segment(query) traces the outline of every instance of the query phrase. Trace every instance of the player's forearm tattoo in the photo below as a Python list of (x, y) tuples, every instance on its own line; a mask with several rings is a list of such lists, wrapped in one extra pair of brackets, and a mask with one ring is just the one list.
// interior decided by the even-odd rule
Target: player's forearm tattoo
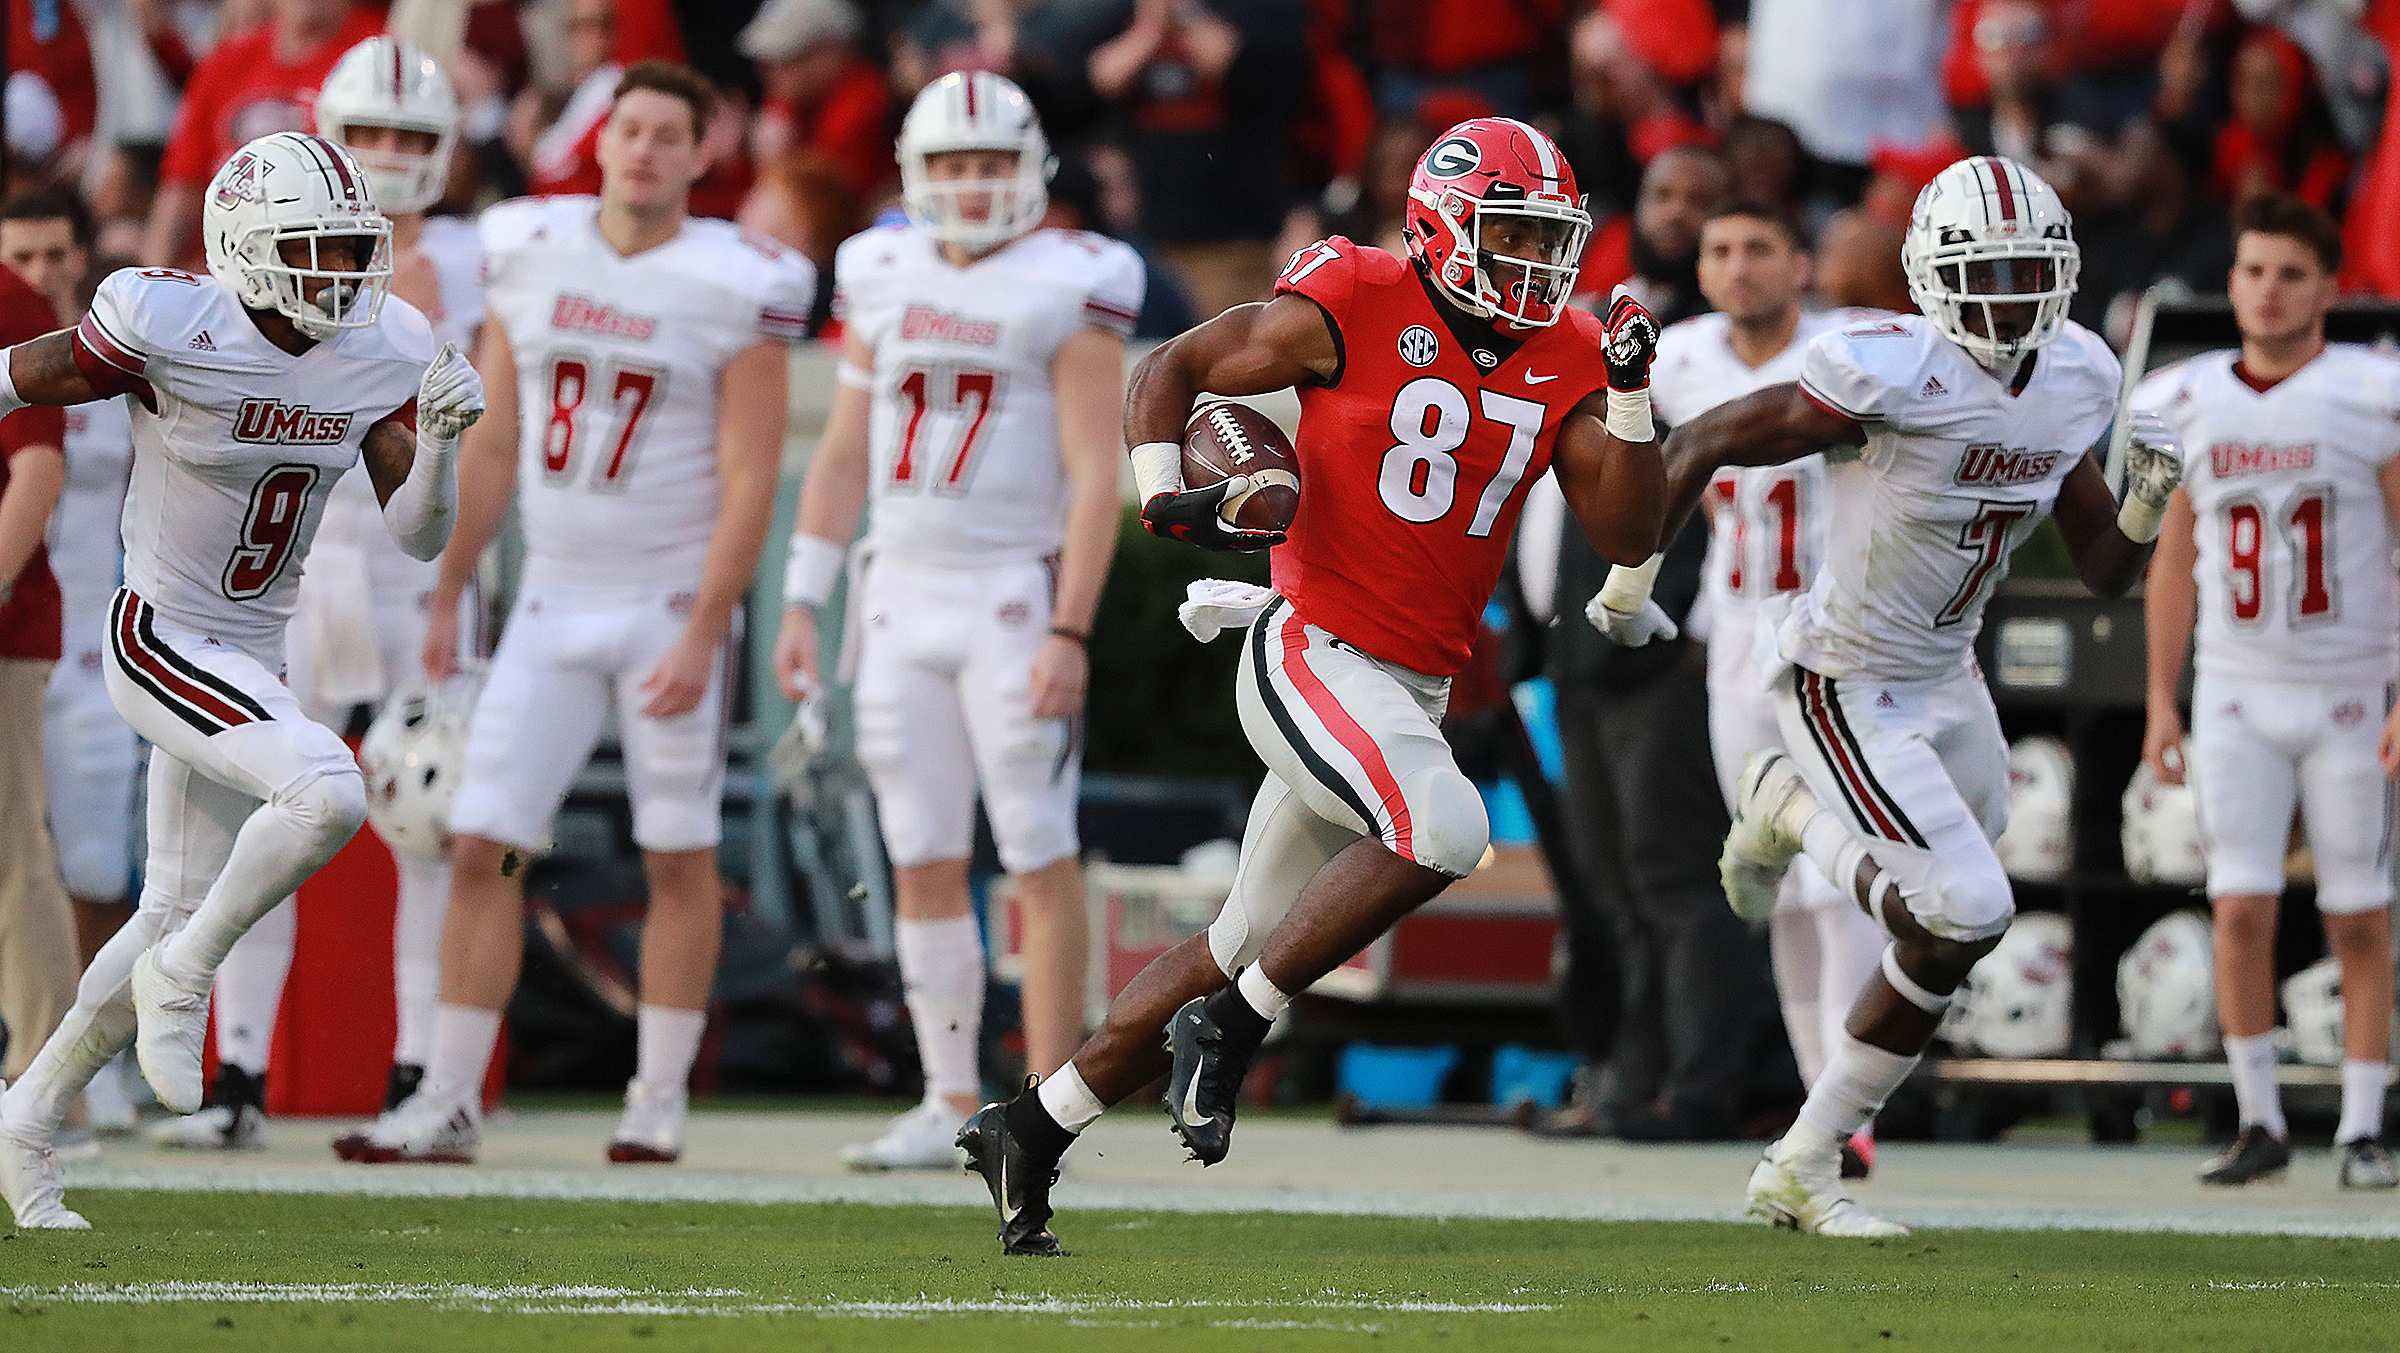
[(10, 373), (19, 396), (31, 405), (64, 405), (82, 403), (94, 399), (94, 393), (74, 359), (71, 330), (62, 329), (15, 346), (12, 350)]

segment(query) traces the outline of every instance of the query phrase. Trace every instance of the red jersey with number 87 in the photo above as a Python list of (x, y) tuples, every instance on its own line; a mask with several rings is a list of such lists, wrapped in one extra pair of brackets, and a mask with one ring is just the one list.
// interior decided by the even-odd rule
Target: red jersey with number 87
[(1463, 668), (1499, 576), (1527, 490), (1550, 466), (1559, 425), (1571, 410), (1606, 383), (1600, 320), (1575, 309), (1550, 328), (1503, 335), (1469, 321), (1454, 329), (1408, 260), (1334, 236), (1296, 254), (1274, 288), (1317, 302), (1336, 330), (1341, 366), (1330, 383), (1298, 389), (1302, 413), (1297, 442), (1303, 489), (1287, 543), (1273, 551), (1275, 585), (1304, 619), (1377, 658), (1426, 674), (1446, 677)]

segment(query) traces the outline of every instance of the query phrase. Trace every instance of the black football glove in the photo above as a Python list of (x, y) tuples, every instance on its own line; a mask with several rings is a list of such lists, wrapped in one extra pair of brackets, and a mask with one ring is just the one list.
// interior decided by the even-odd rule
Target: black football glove
[(1246, 477), (1236, 476), (1207, 487), (1154, 495), (1142, 506), (1141, 522), (1152, 534), (1220, 551), (1252, 552), (1285, 543), (1285, 532), (1254, 530), (1227, 526), (1218, 513), (1228, 495), (1247, 484)]
[(1615, 289), (1604, 323), (1604, 351), (1609, 389), (1631, 393), (1647, 389), (1650, 369), (1657, 348), (1660, 330), (1656, 320), (1622, 283)]

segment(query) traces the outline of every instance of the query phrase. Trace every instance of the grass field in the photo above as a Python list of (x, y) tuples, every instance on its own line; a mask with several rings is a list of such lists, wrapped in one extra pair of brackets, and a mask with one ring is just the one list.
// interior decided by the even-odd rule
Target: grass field
[(1942, 1231), (1889, 1243), (1835, 1243), (1729, 1224), (1500, 1221), (1274, 1215), (1077, 1214), (1059, 1223), (1075, 1258), (1039, 1262), (998, 1256), (988, 1213), (945, 1208), (377, 1198), (83, 1191), (74, 1200), (102, 1229), (89, 1233), (0, 1232), (0, 1350), (569, 1349), (1112, 1349), (1243, 1350), (1342, 1348), (1665, 1349), (2371, 1349), (2400, 1347), (2400, 1242), (2252, 1236)]

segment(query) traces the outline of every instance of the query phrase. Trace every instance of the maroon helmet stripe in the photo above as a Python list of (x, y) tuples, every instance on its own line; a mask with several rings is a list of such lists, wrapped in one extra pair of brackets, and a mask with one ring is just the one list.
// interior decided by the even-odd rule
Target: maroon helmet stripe
[(345, 197), (355, 200), (359, 195), (358, 188), (345, 161), (345, 155), (337, 148), (320, 138), (311, 136), (307, 138), (326, 159), (333, 173), (338, 179)]
[(398, 43), (390, 43), (392, 59), (392, 92), (396, 101), (404, 95), (404, 71), (402, 50)]
[(976, 117), (975, 82), (974, 76), (970, 73), (963, 76), (963, 87), (965, 99), (965, 116), (971, 123)]
[(1986, 157), (1985, 166), (1992, 176), (1996, 188), (2000, 217), (2005, 222), (2014, 222), (2017, 218), (2015, 195), (2010, 181), (2008, 163), (1996, 157)]

